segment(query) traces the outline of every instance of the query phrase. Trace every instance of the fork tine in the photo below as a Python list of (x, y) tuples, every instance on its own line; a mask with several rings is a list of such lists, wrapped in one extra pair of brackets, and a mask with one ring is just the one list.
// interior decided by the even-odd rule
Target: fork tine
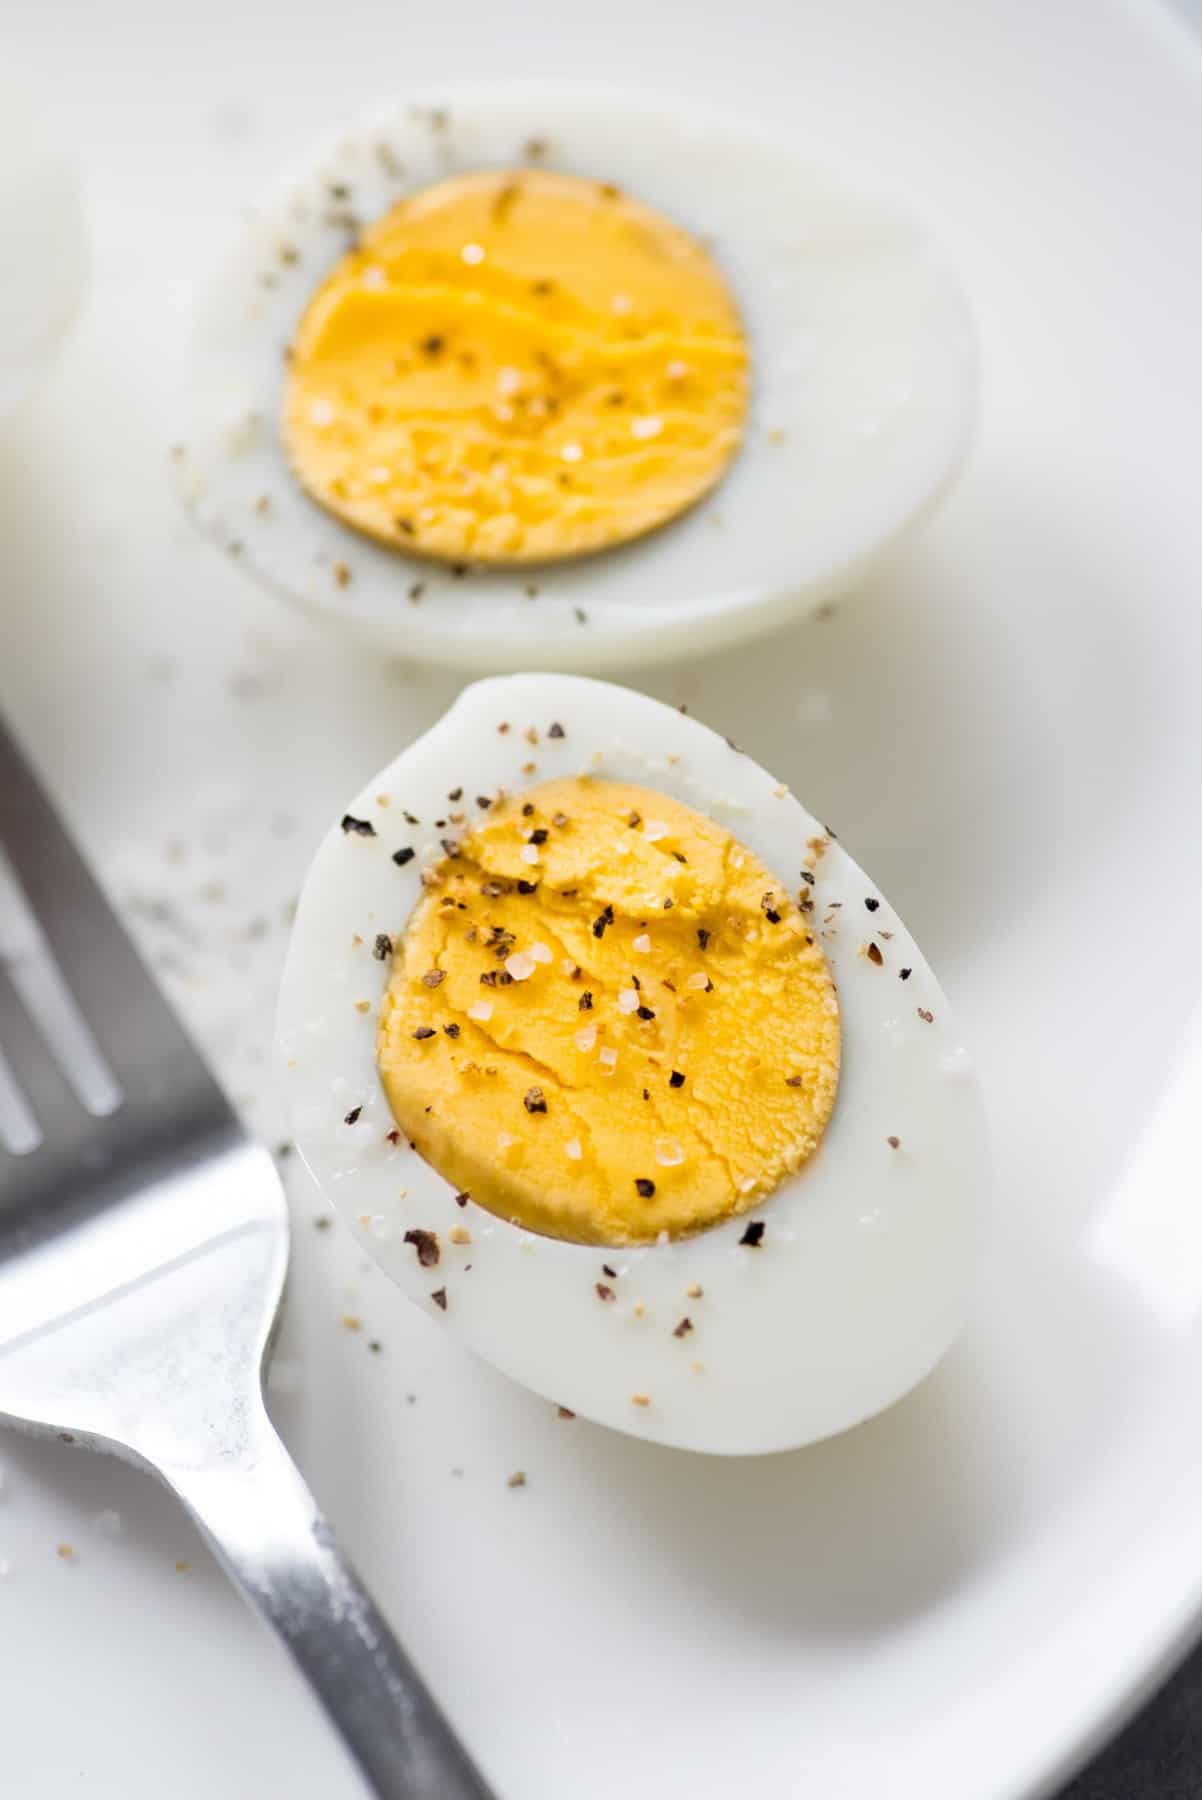
[(93, 1113), (111, 1112), (119, 1099), (96, 1056), (97, 1045), (130, 1106), (146, 1116), (160, 1106), (162, 1095), (189, 1096), (193, 1107), (215, 1115), (230, 1112), (213, 1079), (158, 990), (79, 853), (70, 840), (10, 733), (0, 720), (0, 840), (54, 960), (30, 961), (28, 939), (6, 945), (11, 963), (24, 965), (19, 982), (42, 1021), (57, 1013), (60, 1043), (75, 1039), (73, 1079)]
[(11, 1156), (25, 1156), (37, 1149), (43, 1141), (42, 1130), (0, 1047), (0, 1149), (6, 1150)]

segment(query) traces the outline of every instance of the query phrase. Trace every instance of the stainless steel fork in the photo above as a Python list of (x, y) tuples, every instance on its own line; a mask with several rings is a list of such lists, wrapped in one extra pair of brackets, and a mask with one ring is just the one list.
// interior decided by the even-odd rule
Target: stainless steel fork
[(488, 1800), (489, 1791), (336, 1543), (266, 1415), (261, 1384), (288, 1260), (288, 1224), (282, 1189), (269, 1155), (249, 1139), (147, 973), (13, 741), (0, 726), (0, 1419), (140, 1463), (159, 1475), (193, 1515), (237, 1586), (283, 1640), (380, 1800)]

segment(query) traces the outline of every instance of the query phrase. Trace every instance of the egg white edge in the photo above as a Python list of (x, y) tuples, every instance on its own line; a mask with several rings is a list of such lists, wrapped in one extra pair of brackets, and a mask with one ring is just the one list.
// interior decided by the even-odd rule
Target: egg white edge
[[(264, 586), (328, 620), (341, 621), (381, 648), (468, 668), (593, 668), (663, 661), (675, 654), (684, 625), (712, 647), (730, 644), (804, 614), (859, 581), (940, 502), (964, 461), (976, 424), (979, 378), (975, 333), (958, 282), (905, 208), (890, 197), (868, 194), (833, 170), (810, 165), (794, 143), (724, 113), (647, 92), (587, 83), (460, 83), (378, 103), (326, 134), (254, 214), (211, 283), (197, 315), (186, 432), (173, 451), (177, 487), (198, 525)], [(379, 546), (333, 519), (302, 494), (287, 467), (277, 431), (283, 347), (317, 283), (345, 250), (346, 239), (332, 241), (325, 263), (281, 270), (276, 257), (298, 198), (315, 205), (317, 190), (370, 142), (386, 141), (408, 169), (421, 162), (421, 172), (364, 210), (374, 218), (397, 196), (455, 169), (505, 160), (498, 146), (511, 127), (517, 151), (523, 126), (543, 120), (553, 141), (571, 143), (574, 108), (610, 103), (662, 135), (668, 118), (682, 148), (721, 133), (752, 154), (786, 159), (790, 173), (824, 197), (837, 192), (850, 214), (900, 245), (931, 286), (941, 345), (926, 386), (938, 392), (939, 424), (915, 431), (916, 453), (868, 543), (860, 526), (831, 520), (831, 537), (807, 548), (787, 577), (764, 587), (737, 580), (664, 609), (655, 601), (662, 568), (646, 560), (670, 553), (672, 542), (694, 545), (704, 503), (664, 530), (598, 557), (507, 573), (472, 572), (470, 604), (447, 568)], [(490, 141), (477, 159), (430, 166), (429, 118), (444, 108)], [(262, 371), (247, 372), (247, 346), (233, 317), (233, 295), (244, 295), (264, 318), (263, 337), (279, 344)], [(314, 562), (292, 574), (276, 566), (284, 531), (313, 548)], [(764, 455), (757, 378), (748, 435), (732, 474)], [(735, 292), (747, 313), (754, 358), (759, 290)], [(347, 588), (335, 585), (330, 567), (342, 558), (356, 573)], [(603, 590), (589, 611), (577, 605), (599, 573)], [(405, 595), (414, 582), (424, 585), (424, 604), (409, 605)], [(270, 518), (254, 512), (262, 492), (273, 499)], [(537, 606), (525, 597), (528, 581), (540, 589)], [(270, 272), (277, 283), (269, 294), (258, 284)], [(622, 180), (620, 143), (611, 175)], [(572, 166), (569, 152), (549, 166)], [(710, 499), (716, 508), (731, 478)]]
[[(814, 921), (844, 916), (838, 935), (821, 940), (840, 994), (844, 1057), (837, 1105), (818, 1155), (751, 1213), (685, 1241), (617, 1251), (537, 1237), (473, 1205), (457, 1207), (452, 1187), (407, 1146), (387, 1143), (394, 1122), (375, 1069), (377, 1013), (390, 968), (371, 954), (376, 932), (398, 933), (421, 892), (420, 870), (439, 855), (434, 815), (461, 782), (466, 796), (580, 773), (643, 782), (707, 813), (736, 833), (794, 893), (807, 843), (826, 830), (764, 770), (703, 725), (644, 695), (577, 677), (497, 677), (468, 687), (444, 717), (365, 787), (346, 810), (376, 824), (375, 838), (330, 829), (304, 885), (281, 989), (276, 1058), (298, 1150), (313, 1178), (373, 1258), (425, 1312), (514, 1379), (575, 1412), (640, 1437), (691, 1449), (738, 1455), (791, 1448), (847, 1428), (896, 1401), (932, 1369), (957, 1335), (970, 1302), (978, 1229), (990, 1178), (981, 1099), (946, 1000), (909, 932), (834, 839), (816, 866)], [(402, 1232), (416, 1225), (437, 1232), (443, 1250), (437, 1269), (421, 1268)], [(596, 1299), (603, 1262), (618, 1270), (615, 1303)], [(738, 1245), (749, 1218), (767, 1223), (761, 1248)], [(876, 931), (886, 961), (878, 969), (861, 952)], [(392, 863), (392, 850), (411, 842), (419, 852), (404, 869)], [(686, 1314), (696, 1329), (681, 1342), (671, 1332)], [(471, 1246), (450, 1244), (454, 1226), (468, 1227)], [(545, 737), (552, 719), (564, 724), (563, 739)], [(540, 732), (537, 749), (524, 740), (527, 724)], [(445, 1313), (429, 1296), (445, 1286)], [(424, 822), (408, 829), (403, 806)]]

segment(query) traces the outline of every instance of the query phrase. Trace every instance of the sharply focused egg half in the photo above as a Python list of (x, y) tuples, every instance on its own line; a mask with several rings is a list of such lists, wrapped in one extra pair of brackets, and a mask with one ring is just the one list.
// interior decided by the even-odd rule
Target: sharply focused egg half
[(199, 522), (258, 578), (393, 649), (479, 666), (589, 666), (670, 656), (687, 628), (693, 646), (733, 641), (813, 606), (863, 572), (941, 493), (962, 456), (975, 404), (974, 344), (959, 289), (907, 216), (803, 161), (796, 146), (671, 102), (572, 85), (463, 88), (376, 112), (318, 148), (304, 173), (260, 210), (203, 308), (192, 361), (190, 414), (174, 452), (183, 491)]
[(278, 1051), (298, 1146), (314, 1176), (382, 1265), (419, 1304), (500, 1368), (573, 1411), (666, 1444), (732, 1454), (784, 1449), (839, 1431), (895, 1401), (926, 1374), (956, 1337), (968, 1303), (976, 1221), (989, 1178), (979, 1095), (944, 997), (905, 927), (828, 831), (750, 758), (699, 723), (629, 690), (564, 676), (528, 675), (479, 683), (355, 799), (322, 846), (301, 898), (282, 994)]

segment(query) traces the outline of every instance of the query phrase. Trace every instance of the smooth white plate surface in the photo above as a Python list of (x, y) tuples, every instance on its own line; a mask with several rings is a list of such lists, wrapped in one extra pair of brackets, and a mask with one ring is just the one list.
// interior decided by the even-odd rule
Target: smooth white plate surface
[[(614, 0), (600, 13), (563, 4), (395, 15), (345, 0), (336, 25), (279, 3), (198, 11), (18, 3), (8, 38), (70, 106), (89, 172), (97, 274), (90, 307), (36, 416), (2, 454), (0, 702), (31, 742), (80, 832), (255, 1121), (275, 1131), (263, 1073), (286, 906), (321, 826), (361, 777), (446, 707), (456, 683), (350, 653), (265, 599), (196, 540), (169, 498), (162, 451), (175, 432), (169, 386), (193, 276), (220, 247), (233, 209), (323, 121), (352, 107), (387, 65), (411, 72), (626, 74), (634, 45), (646, 81), (737, 102), (919, 195), (966, 280), (985, 346), (984, 436), (962, 489), (894, 570), (836, 616), (712, 664), (682, 662), (651, 685), (734, 735), (827, 817), (902, 913), (940, 972), (980, 1061), (1000, 1165), (988, 1295), (979, 1320), (937, 1378), (892, 1414), (831, 1445), (753, 1464), (713, 1465), (568, 1423), (461, 1354), (361, 1264), (343, 1235), (311, 1228), (312, 1199), (298, 1184), (295, 1276), (274, 1406), (288, 1439), (343, 1536), (503, 1794), (524, 1800), (821, 1795), (824, 1800), (1017, 1800), (1054, 1779), (1185, 1637), (1202, 1596), (1202, 1232), (1198, 1224), (1198, 809), (1202, 802), (1202, 514), (1196, 499), (1202, 249), (1190, 228), (1202, 134), (1195, 50), (1160, 14), (1108, 5), (771, 4), (728, 10)], [(341, 1753), (165, 1499), (125, 1469), (12, 1437), (0, 1510), (0, 1621), (21, 1659), (0, 1693), (6, 1785), (28, 1798), (359, 1800)]]

